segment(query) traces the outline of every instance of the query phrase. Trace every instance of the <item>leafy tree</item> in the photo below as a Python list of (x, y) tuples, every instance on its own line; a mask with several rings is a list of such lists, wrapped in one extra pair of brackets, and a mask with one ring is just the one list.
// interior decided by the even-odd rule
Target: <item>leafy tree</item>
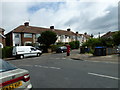
[(93, 48), (97, 46), (101, 46), (112, 47), (113, 45), (113, 39), (111, 38), (92, 38), (87, 41), (88, 42), (83, 43), (83, 45), (81, 46), (85, 47), (85, 46)]
[(119, 45), (120, 43), (120, 31), (118, 31), (112, 36), (113, 38), (114, 45)]
[(96, 46), (100, 46), (101, 41), (97, 38), (90, 38), (87, 42), (83, 43), (82, 47), (83, 45), (83, 47), (88, 46), (86, 47), (94, 48)]
[(113, 47), (113, 39), (111, 38), (102, 38), (100, 39), (101, 43), (100, 45), (103, 46), (109, 47)]
[(57, 39), (57, 36), (55, 32), (49, 31), (44, 31), (46, 32), (42, 32), (40, 37), (38, 37), (38, 42), (45, 45), (48, 49), (50, 45), (55, 43)]

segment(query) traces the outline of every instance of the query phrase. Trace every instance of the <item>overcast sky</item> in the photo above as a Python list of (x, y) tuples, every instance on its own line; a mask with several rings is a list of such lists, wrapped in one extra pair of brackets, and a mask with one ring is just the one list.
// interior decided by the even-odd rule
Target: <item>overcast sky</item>
[(43, 27), (48, 28), (52, 25), (54, 25), (56, 29), (61, 29), (65, 30), (70, 27), (72, 31), (82, 33), (86, 32), (89, 34), (98, 34), (98, 32), (103, 33), (105, 33), (109, 31), (114, 31), (118, 30), (118, 2), (119, 0), (78, 0), (53, 0), (53, 2), (49, 2), (49, 0), (45, 1), (46, 0), (26, 0), (28, 1), (22, 0), (16, 0), (18, 2), (15, 2), (15, 0), (7, 0), (2, 0), (2, 2), (0, 2), (0, 27), (4, 28), (6, 30), (5, 33), (6, 33), (12, 30), (20, 25), (23, 25), (25, 21), (29, 21), (31, 26)]

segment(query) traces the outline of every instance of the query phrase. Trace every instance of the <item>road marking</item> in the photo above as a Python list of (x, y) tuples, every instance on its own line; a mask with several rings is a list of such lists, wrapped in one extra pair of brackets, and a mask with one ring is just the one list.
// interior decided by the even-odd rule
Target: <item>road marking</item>
[(88, 73), (88, 74), (97, 76), (104, 77), (117, 80), (120, 80), (120, 78), (109, 76), (100, 74), (92, 73)]
[(55, 67), (51, 67), (38, 65), (35, 65), (35, 67), (47, 68), (54, 69), (60, 69), (62, 68)]

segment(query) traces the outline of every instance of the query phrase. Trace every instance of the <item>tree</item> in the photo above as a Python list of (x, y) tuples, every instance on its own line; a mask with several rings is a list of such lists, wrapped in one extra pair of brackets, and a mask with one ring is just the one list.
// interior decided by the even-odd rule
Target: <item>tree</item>
[(109, 47), (113, 47), (113, 39), (111, 38), (100, 38), (101, 44), (99, 45)]
[(40, 44), (44, 44), (48, 49), (50, 45), (55, 43), (57, 39), (57, 36), (55, 32), (49, 31), (45, 31), (44, 33), (43, 31), (40, 37), (38, 37), (38, 41)]
[(83, 45), (83, 47), (88, 46), (86, 47), (94, 48), (96, 46), (100, 46), (101, 41), (97, 38), (90, 38), (87, 42), (83, 43), (82, 47)]
[(89, 39), (87, 42), (83, 43), (83, 45), (81, 46), (85, 47), (85, 46), (93, 48), (97, 46), (99, 46), (112, 47), (113, 45), (113, 39), (111, 38), (93, 38)]
[(115, 45), (119, 45), (120, 43), (120, 31), (118, 31), (114, 34), (113, 34), (112, 38), (113, 37), (114, 46)]
[(69, 44), (72, 50), (73, 49), (78, 49), (80, 44), (79, 41), (71, 41), (73, 42), (69, 42)]

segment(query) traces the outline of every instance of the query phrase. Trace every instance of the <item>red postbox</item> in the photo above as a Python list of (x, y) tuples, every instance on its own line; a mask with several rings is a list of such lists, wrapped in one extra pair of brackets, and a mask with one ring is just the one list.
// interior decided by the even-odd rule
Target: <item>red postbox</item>
[(67, 49), (67, 56), (71, 55), (70, 54), (70, 45), (66, 45)]

